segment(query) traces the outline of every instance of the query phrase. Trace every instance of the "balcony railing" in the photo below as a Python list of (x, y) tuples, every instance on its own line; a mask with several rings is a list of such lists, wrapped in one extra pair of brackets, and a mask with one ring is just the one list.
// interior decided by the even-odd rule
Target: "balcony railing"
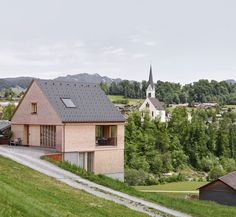
[(115, 137), (106, 137), (108, 138), (102, 137), (97, 137), (96, 140), (96, 145), (99, 146), (116, 146), (117, 144), (117, 138)]

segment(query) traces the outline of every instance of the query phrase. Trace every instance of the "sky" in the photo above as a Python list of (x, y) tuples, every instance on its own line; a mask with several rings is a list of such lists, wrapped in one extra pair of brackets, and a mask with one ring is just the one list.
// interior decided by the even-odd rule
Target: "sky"
[(69, 74), (88, 73), (96, 73), (113, 78), (119, 78), (139, 81), (148, 79), (149, 67), (152, 63), (154, 80), (170, 81), (174, 82), (187, 83), (202, 79), (212, 79), (217, 80), (236, 79), (236, 0), (230, 0), (117, 0), (20, 0), (0, 0), (0, 77), (32, 76), (39, 78), (49, 79)]

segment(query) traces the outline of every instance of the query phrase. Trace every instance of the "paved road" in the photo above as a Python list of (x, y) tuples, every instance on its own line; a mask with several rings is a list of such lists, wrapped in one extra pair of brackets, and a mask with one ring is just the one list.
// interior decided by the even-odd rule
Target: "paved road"
[(133, 196), (128, 195), (124, 193), (116, 191), (89, 181), (78, 176), (70, 172), (64, 170), (50, 163), (40, 159), (40, 155), (41, 156), (51, 151), (37, 148), (20, 147), (10, 146), (0, 146), (0, 155), (7, 157), (19, 163), (29, 167), (40, 172), (56, 179), (67, 184), (72, 187), (83, 190), (87, 192), (96, 196), (110, 200), (116, 203), (124, 205), (131, 209), (148, 214), (150, 216), (160, 217), (161, 215), (156, 213), (160, 211), (169, 215), (180, 217), (191, 217), (184, 213), (167, 208), (161, 205), (156, 204)]

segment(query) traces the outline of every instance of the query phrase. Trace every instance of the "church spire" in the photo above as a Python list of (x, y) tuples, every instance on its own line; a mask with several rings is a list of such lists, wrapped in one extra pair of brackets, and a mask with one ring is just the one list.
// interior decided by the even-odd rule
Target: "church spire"
[(152, 65), (150, 65), (150, 71), (149, 75), (148, 86), (146, 92), (146, 97), (149, 98), (155, 98), (155, 86), (153, 80), (152, 69)]
[(152, 71), (152, 65), (150, 65), (150, 69), (149, 78), (148, 84), (150, 84), (153, 89), (154, 86), (153, 78)]

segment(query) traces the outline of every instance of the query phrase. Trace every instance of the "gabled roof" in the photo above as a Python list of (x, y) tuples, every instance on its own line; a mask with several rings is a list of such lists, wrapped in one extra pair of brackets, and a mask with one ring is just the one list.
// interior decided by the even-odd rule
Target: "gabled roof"
[(153, 78), (152, 71), (152, 66), (150, 66), (150, 70), (149, 77), (148, 85), (151, 85), (152, 89), (154, 86)]
[(6, 120), (0, 120), (0, 132), (2, 132), (7, 129), (11, 127), (11, 125), (10, 121)]
[(218, 179), (220, 180), (235, 190), (236, 190), (236, 171), (235, 171), (233, 172), (232, 172), (226, 175), (219, 178)]
[(150, 97), (148, 98), (153, 105), (157, 110), (164, 110), (164, 107), (163, 106), (157, 98), (154, 98)]
[[(90, 83), (67, 82), (50, 80), (45, 80), (37, 79), (35, 81), (42, 91), (48, 100), (63, 122), (124, 122), (125, 120), (121, 113), (117, 109), (110, 101), (105, 94), (101, 89), (99, 85)], [(68, 107), (62, 102), (63, 97), (65, 99), (70, 99), (76, 107)]]
[(216, 180), (205, 185), (200, 187), (199, 189), (203, 188), (213, 183), (218, 180), (222, 181), (225, 184), (231, 188), (236, 191), (236, 171), (232, 172), (228, 174), (227, 174), (224, 176), (220, 177)]

